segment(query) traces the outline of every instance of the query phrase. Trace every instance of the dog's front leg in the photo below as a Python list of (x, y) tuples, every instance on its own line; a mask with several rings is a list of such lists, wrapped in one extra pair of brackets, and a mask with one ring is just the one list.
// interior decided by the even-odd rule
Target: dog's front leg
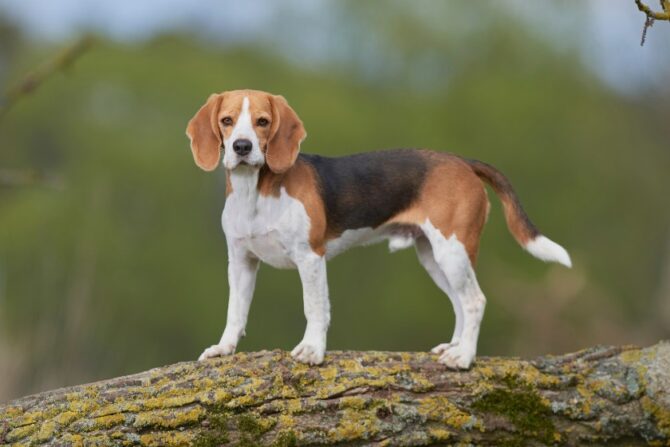
[(304, 312), (307, 322), (305, 333), (303, 339), (290, 354), (298, 361), (314, 365), (322, 363), (325, 355), (327, 330), (330, 322), (330, 305), (328, 295), (328, 289), (325, 257), (310, 253), (300, 260), (297, 264), (303, 287)]
[(250, 305), (252, 300), (259, 263), (258, 259), (252, 258), (247, 251), (229, 243), (229, 256), (228, 279), (230, 292), (228, 306), (227, 321), (225, 329), (219, 343), (208, 348), (201, 354), (198, 360), (225, 355), (229, 355), (235, 352), (236, 347), (240, 339), (244, 334)]

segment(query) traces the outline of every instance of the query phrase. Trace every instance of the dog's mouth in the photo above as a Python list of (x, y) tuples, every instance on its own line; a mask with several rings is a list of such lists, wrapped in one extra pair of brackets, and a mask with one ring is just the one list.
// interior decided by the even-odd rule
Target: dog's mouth
[(262, 164), (258, 163), (252, 163), (250, 162), (246, 159), (240, 159), (237, 165), (238, 166), (243, 166), (253, 168), (260, 168)]

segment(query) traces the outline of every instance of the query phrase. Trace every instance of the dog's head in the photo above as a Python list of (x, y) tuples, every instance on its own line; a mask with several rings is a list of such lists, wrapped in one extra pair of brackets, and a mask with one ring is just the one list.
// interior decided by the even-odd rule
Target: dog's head
[(191, 141), (191, 147), (195, 162), (202, 169), (208, 171), (214, 170), (219, 163), (221, 150), (224, 150), (223, 163), (226, 168), (231, 170), (242, 164), (260, 168), (265, 164), (275, 173), (283, 173), (293, 165), (298, 155), (300, 144), (307, 135), (300, 119), (283, 97), (259, 91), (249, 90), (237, 90), (212, 95), (189, 122), (186, 132)]

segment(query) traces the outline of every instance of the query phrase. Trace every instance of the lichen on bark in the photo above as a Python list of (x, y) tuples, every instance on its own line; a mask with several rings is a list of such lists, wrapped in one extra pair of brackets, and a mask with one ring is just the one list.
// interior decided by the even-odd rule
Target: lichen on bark
[(529, 361), (510, 358), (480, 358), (470, 371), (448, 371), (429, 353), (329, 352), (323, 365), (314, 368), (295, 362), (283, 351), (247, 353), (201, 362), (186, 362), (111, 380), (57, 390), (19, 399), (0, 406), (0, 445), (110, 445), (283, 446), (339, 444), (374, 445), (568, 445), (614, 443), (629, 445), (670, 445), (670, 343), (661, 343), (645, 349), (630, 347), (597, 347), (561, 356), (548, 356)]

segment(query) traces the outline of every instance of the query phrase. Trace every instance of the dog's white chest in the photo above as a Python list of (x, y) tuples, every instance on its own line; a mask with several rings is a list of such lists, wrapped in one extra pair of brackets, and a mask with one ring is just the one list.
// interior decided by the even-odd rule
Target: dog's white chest
[(296, 266), (291, 258), (291, 248), (289, 243), (288, 247), (282, 230), (287, 227), (284, 217), (281, 213), (269, 213), (265, 202), (273, 199), (259, 199), (259, 209), (251, 212), (229, 200), (224, 209), (222, 223), (229, 244), (234, 244), (250, 252), (262, 261), (276, 268), (292, 268)]
[(295, 255), (301, 252), (298, 241), (305, 241), (309, 232), (309, 219), (302, 203), (288, 195), (283, 189), (278, 196), (262, 196), (257, 193), (254, 179), (236, 178), (234, 174), (231, 179), (233, 184), (233, 193), (228, 197), (222, 216), (222, 224), (228, 243), (233, 244), (250, 252), (262, 261), (276, 268), (295, 268)]
[(289, 250), (284, 245), (281, 240), (280, 233), (276, 230), (272, 230), (268, 232), (252, 234), (243, 241), (249, 251), (251, 252), (262, 261), (276, 268), (295, 268), (295, 264), (291, 258)]

